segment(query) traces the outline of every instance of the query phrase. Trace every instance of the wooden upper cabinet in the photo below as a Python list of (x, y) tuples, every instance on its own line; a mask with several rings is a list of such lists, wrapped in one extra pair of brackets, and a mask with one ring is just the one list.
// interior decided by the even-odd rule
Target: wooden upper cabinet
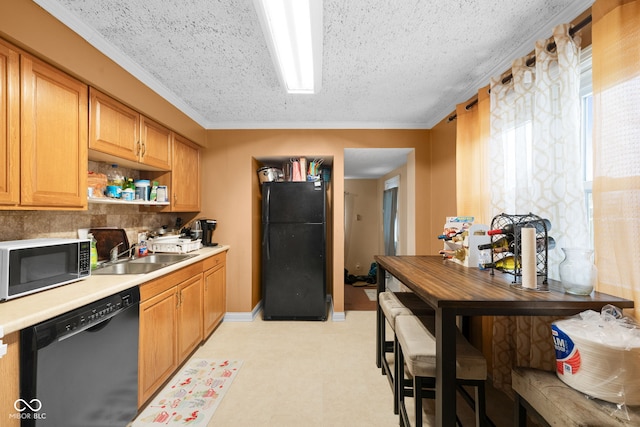
[(190, 141), (176, 134), (174, 138), (171, 175), (171, 210), (181, 212), (200, 211), (200, 151), (198, 146)]
[(171, 164), (171, 150), (173, 134), (170, 130), (155, 122), (143, 116), (136, 111), (117, 101), (94, 88), (90, 88), (90, 123), (89, 148), (107, 156), (91, 155), (97, 160), (101, 160), (118, 162), (122, 160), (128, 161), (132, 163), (120, 162), (125, 165), (137, 168), (146, 166), (154, 170), (170, 170)]
[(21, 197), (20, 204), (24, 206), (36, 206), (82, 208), (87, 208), (87, 165), (88, 109), (88, 86), (66, 74), (31, 56), (23, 54), (21, 60), (22, 93), (21, 104), (21, 182)]
[(19, 53), (15, 50), (0, 41), (0, 205), (15, 205), (19, 203), (20, 197), (20, 148), (19, 129), (20, 123), (19, 98)]
[(140, 162), (160, 169), (167, 170), (171, 169), (171, 152), (172, 148), (173, 134), (170, 130), (159, 124), (143, 116), (141, 118), (141, 143), (139, 155)]
[(138, 161), (138, 154), (140, 127), (140, 116), (138, 112), (122, 104), (93, 88), (90, 88), (90, 127), (89, 148), (132, 161)]

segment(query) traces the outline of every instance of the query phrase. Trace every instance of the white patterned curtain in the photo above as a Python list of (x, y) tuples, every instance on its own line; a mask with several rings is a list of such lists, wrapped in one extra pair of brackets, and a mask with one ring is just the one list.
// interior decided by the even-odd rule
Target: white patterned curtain
[[(489, 147), (490, 166), (489, 171), (492, 216), (502, 213), (513, 214), (536, 214), (551, 221), (552, 228), (549, 234), (556, 240), (557, 247), (586, 246), (588, 241), (587, 215), (584, 200), (580, 136), (580, 80), (579, 39), (574, 40), (569, 34), (569, 23), (555, 27), (552, 39), (537, 41), (535, 48), (535, 67), (526, 65), (527, 57), (515, 60), (511, 70), (513, 78), (502, 84), (502, 77), (491, 79), (491, 123)], [(494, 321), (493, 342), (493, 381), (500, 389), (510, 391), (512, 366), (530, 366), (550, 370), (554, 369), (555, 361), (549, 325), (551, 318), (520, 318), (496, 317)], [(558, 265), (563, 259), (561, 250), (549, 250), (549, 277), (557, 278)], [(550, 53), (547, 48), (552, 41), (557, 48)]]

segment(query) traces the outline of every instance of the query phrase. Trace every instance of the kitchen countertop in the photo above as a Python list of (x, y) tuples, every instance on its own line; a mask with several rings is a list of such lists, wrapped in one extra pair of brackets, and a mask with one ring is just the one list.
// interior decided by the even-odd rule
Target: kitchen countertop
[(196, 256), (149, 273), (133, 275), (93, 275), (86, 279), (33, 294), (0, 303), (0, 327), (4, 328), (4, 335), (20, 330), (116, 293), (144, 283), (203, 260), (214, 255), (228, 250), (231, 246), (225, 245), (219, 245), (215, 247), (207, 247), (190, 253)]

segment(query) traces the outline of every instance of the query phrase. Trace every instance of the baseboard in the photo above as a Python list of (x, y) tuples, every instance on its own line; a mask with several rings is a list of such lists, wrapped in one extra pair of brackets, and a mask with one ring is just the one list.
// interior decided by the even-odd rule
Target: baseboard
[(335, 312), (334, 309), (332, 295), (327, 295), (327, 302), (329, 303), (330, 311), (330, 317), (332, 321), (336, 322), (345, 321), (346, 319), (345, 313), (344, 311), (340, 312)]
[[(254, 308), (251, 312), (226, 312), (223, 321), (227, 322), (252, 322), (257, 317), (261, 310), (262, 304), (262, 299)], [(345, 312), (335, 312), (333, 308), (333, 301), (331, 295), (327, 295), (327, 301), (329, 305), (330, 313), (330, 317), (332, 321), (345, 321), (346, 319)]]
[(262, 299), (254, 308), (251, 312), (226, 312), (223, 321), (234, 322), (252, 322), (256, 318), (259, 313), (261, 309), (262, 303)]

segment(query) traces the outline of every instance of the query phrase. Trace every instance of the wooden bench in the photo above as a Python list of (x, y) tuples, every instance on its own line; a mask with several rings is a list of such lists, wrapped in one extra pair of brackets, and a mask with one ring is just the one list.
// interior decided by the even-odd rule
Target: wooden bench
[[(613, 404), (595, 399), (587, 398), (585, 394), (570, 387), (560, 380), (555, 373), (536, 369), (518, 367), (512, 370), (512, 388), (516, 394), (514, 410), (514, 425), (521, 427), (526, 427), (527, 411), (535, 412), (538, 416), (538, 420), (547, 426), (575, 427), (636, 426), (640, 426), (640, 407), (623, 406), (620, 410)], [(629, 420), (618, 418), (629, 416)]]

